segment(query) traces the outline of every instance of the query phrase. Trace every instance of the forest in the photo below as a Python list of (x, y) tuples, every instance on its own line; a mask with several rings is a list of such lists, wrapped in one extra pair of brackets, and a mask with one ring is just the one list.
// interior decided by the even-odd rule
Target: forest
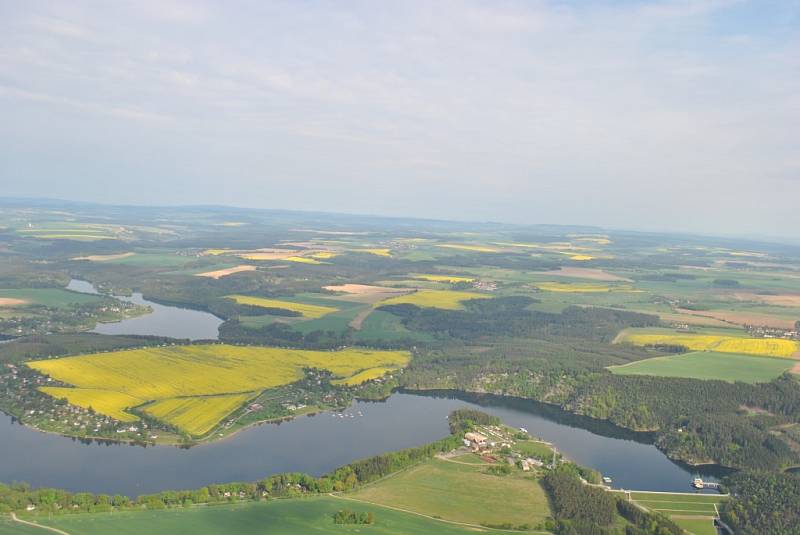
[(725, 479), (726, 487), (735, 497), (721, 507), (721, 517), (737, 534), (748, 535), (798, 535), (800, 531), (800, 474), (790, 473), (740, 472)]

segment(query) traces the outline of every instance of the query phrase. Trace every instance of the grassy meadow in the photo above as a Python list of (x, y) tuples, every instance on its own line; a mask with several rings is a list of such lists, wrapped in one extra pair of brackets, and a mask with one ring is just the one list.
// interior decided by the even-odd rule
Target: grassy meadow
[(102, 300), (101, 296), (70, 291), (61, 289), (47, 288), (24, 288), (22, 289), (0, 289), (0, 299), (9, 299), (23, 302), (16, 306), (33, 305), (38, 305), (59, 308), (66, 308), (72, 305), (96, 302)]
[(9, 517), (0, 514), (0, 535), (41, 535), (48, 532), (39, 527), (29, 526), (12, 521)]
[(550, 513), (547, 496), (536, 478), (517, 471), (504, 477), (485, 473), (489, 465), (484, 463), (469, 463), (432, 459), (421, 464), (360, 489), (350, 496), (359, 500), (411, 510), (446, 520), (476, 524), (499, 524), (510, 523), (516, 526), (527, 525), (533, 528), (545, 519)]
[[(211, 428), (218, 422), (210, 423), (211, 415), (219, 420), (236, 408), (233, 395), (244, 396), (238, 399), (243, 403), (249, 393), (294, 382), (302, 378), (305, 367), (329, 370), (336, 377), (345, 379), (374, 368), (382, 370), (405, 367), (411, 359), (407, 351), (378, 351), (354, 348), (337, 351), (296, 350), (264, 347), (248, 347), (219, 344), (196, 344), (190, 345), (126, 350), (28, 362), (28, 366), (75, 388), (51, 388), (42, 391), (56, 397), (65, 397), (73, 403), (115, 417), (127, 409), (153, 400), (165, 403), (149, 407), (151, 414), (162, 417), (188, 433)], [(178, 401), (174, 398), (196, 398), (211, 395), (203, 400)]]
[(650, 510), (659, 512), (670, 517), (684, 529), (694, 535), (717, 535), (713, 523), (713, 518), (717, 516), (717, 506), (728, 499), (728, 496), (711, 494), (683, 494), (632, 492), (630, 498), (638, 504)]
[(672, 520), (682, 528), (693, 535), (718, 535), (717, 530), (712, 521), (707, 518), (673, 518)]
[[(105, 535), (112, 533), (119, 535), (189, 535), (236, 535), (240, 534), (275, 535), (362, 533), (378, 535), (461, 535), (485, 531), (481, 529), (455, 525), (424, 517), (375, 505), (352, 502), (333, 497), (326, 496), (311, 498), (191, 508), (187, 509), (99, 514), (68, 515), (36, 521), (65, 531), (72, 535)], [(356, 525), (338, 525), (333, 523), (333, 515), (342, 508), (358, 512), (373, 512), (376, 522), (371, 526)], [(45, 533), (42, 529), (35, 532)]]
[(752, 356), (743, 354), (701, 351), (647, 359), (624, 365), (609, 367), (610, 372), (620, 375), (646, 375), (664, 377), (694, 378), (704, 380), (721, 380), (731, 382), (737, 381), (750, 383), (769, 382), (792, 368), (795, 362), (789, 359)]
[(658, 512), (670, 517), (675, 522), (692, 535), (716, 535), (716, 530), (713, 525), (713, 519), (717, 514), (716, 506), (729, 498), (723, 495), (709, 494), (631, 492), (630, 499), (639, 505), (649, 510)]

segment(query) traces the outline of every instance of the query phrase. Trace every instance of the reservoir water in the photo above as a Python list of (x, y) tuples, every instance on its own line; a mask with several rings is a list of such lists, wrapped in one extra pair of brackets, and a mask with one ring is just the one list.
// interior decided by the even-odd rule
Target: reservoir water
[[(487, 395), (478, 396), (451, 392), (396, 393), (383, 402), (357, 401), (344, 413), (324, 413), (277, 424), (264, 424), (246, 429), (222, 441), (196, 446), (188, 449), (168, 446), (145, 447), (123, 444), (87, 442), (33, 430), (0, 413), (0, 482), (25, 481), (33, 485), (134, 496), (169, 489), (190, 489), (217, 482), (252, 481), (280, 472), (299, 471), (318, 476), (357, 459), (430, 442), (448, 436), (447, 415), (456, 408), (466, 407), (484, 410), (551, 443), (568, 458), (612, 477), (616, 488), (664, 491), (690, 491), (689, 482), (696, 474), (711, 482), (724, 473), (720, 467), (690, 468), (671, 461), (652, 444), (652, 435), (627, 431), (605, 422), (576, 416), (541, 403)], [(152, 307), (154, 313), (118, 322), (98, 325), (94, 333), (158, 335), (195, 339), (217, 339), (220, 320), (209, 313), (156, 304), (136, 293), (125, 300)], [(73, 280), (67, 289), (89, 293), (98, 293), (89, 282)]]
[(512, 426), (524, 427), (531, 433), (554, 444), (567, 457), (581, 464), (592, 467), (614, 478), (614, 486), (629, 489), (668, 491), (690, 491), (689, 482), (696, 473), (713, 482), (719, 471), (710, 468), (697, 472), (673, 462), (646, 440), (650, 437), (623, 431), (613, 426), (574, 416), (538, 403), (492, 397), (478, 397), (445, 393), (426, 394), (396, 393), (384, 402), (357, 401), (344, 413), (324, 413), (277, 424), (265, 424), (247, 429), (225, 440), (184, 449), (167, 446), (147, 447), (102, 443), (87, 443), (56, 435), (42, 433), (15, 423), (8, 417), (0, 417), (0, 482), (25, 481), (35, 486), (47, 486), (86, 491), (135, 495), (169, 489), (194, 488), (215, 482), (253, 481), (278, 472), (299, 471), (317, 476), (356, 459), (431, 442), (448, 435), (447, 415), (454, 409), (464, 407), (477, 408), (496, 415)]
[[(135, 292), (130, 297), (122, 296), (114, 296), (116, 299), (150, 307), (152, 312), (144, 315), (115, 322), (98, 324), (91, 332), (112, 335), (143, 335), (164, 336), (195, 340), (207, 340), (218, 339), (218, 330), (223, 321), (219, 318), (207, 312), (160, 304), (144, 299), (141, 293)], [(66, 288), (73, 291), (94, 294), (99, 293), (90, 282), (73, 279)]]

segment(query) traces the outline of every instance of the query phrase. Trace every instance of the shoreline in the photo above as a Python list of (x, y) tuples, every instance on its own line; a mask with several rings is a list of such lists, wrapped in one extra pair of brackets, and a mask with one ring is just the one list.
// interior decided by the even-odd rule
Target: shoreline
[[(504, 400), (533, 403), (553, 410), (567, 417), (574, 417), (592, 423), (610, 426), (611, 429), (619, 431), (629, 437), (614, 437), (633, 439), (638, 442), (652, 446), (665, 455), (670, 461), (688, 468), (715, 467), (727, 471), (738, 471), (739, 469), (727, 466), (711, 461), (698, 462), (672, 456), (657, 445), (655, 438), (656, 431), (645, 431), (635, 430), (620, 426), (609, 420), (595, 418), (568, 411), (557, 405), (530, 398), (464, 390), (448, 389), (422, 389), (396, 388), (389, 395), (382, 398), (364, 398), (354, 397), (349, 406), (356, 401), (385, 401), (395, 393), (404, 393), (423, 396), (440, 394), (444, 397), (451, 396), (457, 399), (461, 399), (458, 394), (479, 397), (487, 396)], [(221, 436), (217, 429), (203, 437), (188, 443), (127, 440), (114, 438), (73, 435), (42, 429), (29, 425), (16, 416), (0, 411), (24, 426), (39, 432), (73, 439), (123, 445), (147, 447), (166, 446), (187, 449), (220, 443), (250, 428), (265, 424), (277, 424), (290, 421), (302, 416), (309, 416), (346, 410), (346, 407), (314, 410), (300, 414), (260, 420), (249, 423)], [(578, 425), (583, 429), (602, 435), (599, 431)]]

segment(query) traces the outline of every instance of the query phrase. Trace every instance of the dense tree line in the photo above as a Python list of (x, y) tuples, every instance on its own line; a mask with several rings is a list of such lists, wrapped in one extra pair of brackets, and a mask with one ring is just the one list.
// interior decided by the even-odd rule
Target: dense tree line
[(667, 535), (683, 535), (683, 529), (666, 516), (656, 513), (646, 512), (639, 507), (632, 503), (618, 498), (616, 504), (618, 514), (630, 522), (634, 526), (629, 526), (626, 530), (626, 535), (644, 535), (648, 534)]
[(333, 516), (334, 524), (341, 524), (370, 525), (374, 523), (374, 514), (371, 512), (356, 512), (346, 509), (335, 512)]
[(543, 485), (549, 496), (554, 513), (555, 519), (565, 524), (609, 526), (616, 520), (616, 502), (612, 494), (601, 488), (587, 485), (583, 483), (574, 467), (565, 463), (547, 474), (543, 479)]
[(565, 337), (541, 338), (506, 338), (498, 337), (467, 344), (449, 344), (443, 347), (419, 349), (411, 365), (400, 378), (401, 386), (411, 389), (450, 389), (520, 397), (555, 404), (571, 412), (609, 421), (628, 429), (657, 432), (657, 444), (672, 457), (691, 462), (714, 462), (736, 468), (777, 469), (800, 462), (798, 455), (773, 430), (784, 424), (800, 421), (800, 384), (789, 374), (768, 383), (750, 384), (677, 378), (614, 375), (605, 370), (606, 366), (620, 364), (654, 355), (643, 349)]
[(78, 333), (74, 334), (58, 334), (36, 335), (22, 338), (3, 344), (3, 348), (0, 352), (0, 362), (18, 362), (48, 357), (57, 355), (62, 356), (79, 354), (158, 345), (187, 343), (190, 341), (164, 337), (132, 335), (103, 335), (91, 333)]
[(231, 319), (221, 325), (219, 331), (219, 339), (227, 342), (260, 345), (289, 346), (300, 349), (332, 349), (352, 344), (352, 340), (347, 330), (343, 333), (326, 330), (317, 330), (306, 334), (293, 329), (289, 325), (277, 322), (257, 328), (245, 327), (236, 319)]
[[(588, 485), (581, 481), (584, 468), (567, 462), (546, 475), (543, 480), (544, 487), (548, 494), (556, 522), (548, 527), (558, 535), (680, 535), (685, 532), (670, 519), (660, 514), (648, 512), (629, 502), (618, 497), (601, 487)], [(621, 527), (618, 521), (618, 514), (630, 524)]]
[(722, 520), (732, 528), (737, 535), (796, 535), (800, 534), (800, 475), (789, 473), (765, 473), (741, 472), (727, 478), (724, 482), (734, 498), (722, 505), (720, 513)]
[(449, 428), (452, 435), (459, 435), (471, 430), (476, 425), (495, 426), (501, 423), (500, 418), (477, 410), (464, 408), (456, 410), (451, 412), (448, 418)]
[(609, 343), (621, 329), (628, 327), (641, 327), (659, 325), (659, 319), (655, 316), (633, 312), (591, 307), (568, 307), (559, 314), (542, 312), (528, 309), (537, 300), (524, 296), (511, 296), (492, 299), (479, 299), (465, 302), (465, 310), (448, 310), (433, 308), (421, 308), (408, 304), (388, 305), (379, 308), (402, 318), (403, 323), (407, 329), (433, 333), (440, 337), (473, 340), (488, 336), (529, 337), (574, 337)]
[[(659, 378), (643, 376), (621, 376), (603, 374), (581, 385), (564, 406), (570, 410), (598, 418), (607, 419), (619, 425), (634, 429), (649, 429), (659, 431), (658, 445), (672, 456), (692, 462), (713, 462), (738, 468), (779, 469), (783, 466), (797, 462), (797, 454), (785, 443), (770, 432), (772, 426), (800, 420), (800, 387), (795, 379), (786, 375), (770, 383), (748, 384), (673, 378)], [(769, 412), (769, 414), (747, 414), (743, 406)]]

